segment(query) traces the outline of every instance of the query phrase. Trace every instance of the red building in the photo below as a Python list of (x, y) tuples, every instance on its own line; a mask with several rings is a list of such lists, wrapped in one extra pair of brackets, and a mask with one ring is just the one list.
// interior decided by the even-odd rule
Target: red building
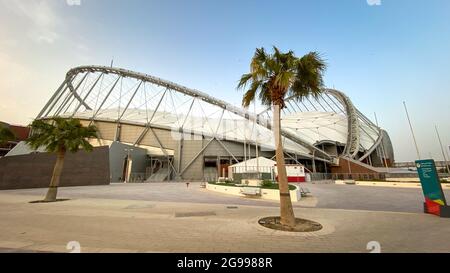
[(3, 157), (21, 141), (23, 141), (27, 139), (31, 128), (27, 127), (18, 125), (14, 125), (8, 124), (4, 122), (0, 122), (0, 125), (8, 127), (14, 134), (16, 138), (16, 139), (5, 144), (0, 145), (0, 157)]

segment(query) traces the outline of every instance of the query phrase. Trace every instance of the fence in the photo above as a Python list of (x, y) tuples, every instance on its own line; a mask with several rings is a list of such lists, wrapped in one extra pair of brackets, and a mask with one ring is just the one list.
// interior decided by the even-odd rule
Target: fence
[[(389, 173), (385, 175), (387, 176), (385, 177), (390, 178), (419, 178), (419, 177), (417, 173)], [(439, 173), (438, 171), (438, 176), (441, 178), (445, 178), (450, 177), (450, 174), (446, 173)]]
[[(349, 180), (372, 181), (386, 181), (387, 178), (419, 178), (418, 173), (340, 173), (336, 174), (326, 173), (310, 173), (311, 181), (328, 180)], [(441, 179), (449, 177), (449, 174), (443, 173), (438, 174)]]
[(364, 181), (365, 180), (369, 181), (385, 180), (386, 178), (386, 174), (380, 173), (338, 173), (334, 174), (330, 173), (312, 173), (307, 175), (310, 175), (311, 181), (330, 180), (360, 180)]
[[(386, 181), (386, 178), (417, 178), (419, 177), (417, 173), (340, 173), (336, 174), (328, 173), (307, 173), (306, 175), (310, 181), (333, 180), (348, 180), (371, 181)], [(244, 172), (242, 173), (233, 173), (233, 179), (238, 181), (242, 179), (261, 179), (266, 180), (274, 179), (274, 174), (269, 172), (262, 172), (258, 173), (254, 172)], [(149, 178), (149, 174), (143, 173), (133, 173), (130, 175), (130, 179), (129, 183), (143, 183)], [(205, 181), (216, 181), (218, 177), (216, 173), (215, 175), (210, 177), (205, 175)], [(445, 178), (449, 177), (449, 174), (443, 173), (439, 173), (439, 178)]]

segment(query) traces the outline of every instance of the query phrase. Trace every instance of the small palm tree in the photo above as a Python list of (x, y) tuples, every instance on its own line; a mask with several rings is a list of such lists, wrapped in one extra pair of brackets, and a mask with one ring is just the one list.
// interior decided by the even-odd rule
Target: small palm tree
[(56, 117), (47, 121), (39, 120), (35, 120), (31, 125), (32, 135), (26, 142), (35, 150), (41, 147), (45, 147), (48, 152), (57, 154), (57, 157), (48, 191), (44, 200), (44, 202), (55, 202), (56, 200), (57, 192), (64, 163), (65, 154), (69, 151), (73, 153), (77, 152), (81, 149), (88, 151), (92, 151), (93, 147), (88, 141), (89, 138), (97, 138), (97, 130), (95, 126), (84, 127), (78, 119), (65, 119)]
[(14, 134), (7, 126), (0, 124), (0, 145), (6, 143), (15, 139), (16, 137)]
[(250, 66), (250, 73), (242, 75), (237, 89), (243, 89), (248, 85), (250, 86), (243, 98), (242, 103), (244, 107), (248, 107), (251, 103), (258, 96), (262, 104), (273, 107), (273, 127), (276, 149), (276, 157), (280, 195), (280, 208), (281, 224), (288, 227), (294, 227), (296, 223), (290, 196), (280, 131), (280, 110), (285, 107), (285, 100), (287, 96), (300, 100), (310, 95), (316, 97), (322, 92), (323, 82), (323, 73), (326, 67), (325, 63), (321, 58), (318, 53), (312, 52), (299, 58), (295, 56), (292, 51), (285, 53), (280, 52), (275, 46), (272, 54), (267, 54), (264, 48), (257, 48)]

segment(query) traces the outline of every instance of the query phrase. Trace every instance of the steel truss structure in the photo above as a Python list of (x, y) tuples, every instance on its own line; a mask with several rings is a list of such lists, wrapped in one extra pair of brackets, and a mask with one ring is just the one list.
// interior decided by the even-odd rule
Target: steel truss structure
[[(149, 75), (119, 68), (100, 66), (83, 66), (70, 69), (62, 83), (38, 115), (36, 119), (46, 119), (57, 116), (71, 118), (78, 118), (89, 123), (107, 122), (114, 125), (114, 134), (100, 130), (100, 137), (113, 141), (122, 141), (141, 146), (146, 138), (153, 138), (164, 156), (169, 156), (170, 151), (154, 130), (166, 130), (171, 132), (170, 136), (180, 144), (177, 153), (181, 153), (183, 142), (186, 138), (207, 137), (209, 141), (206, 146), (199, 148), (191, 162), (201, 154), (212, 141), (215, 141), (233, 157), (237, 159), (225, 142), (228, 141), (253, 145), (260, 149), (273, 150), (274, 144), (272, 133), (272, 109), (269, 108), (259, 113), (255, 113), (213, 97), (206, 93)], [(340, 155), (361, 161), (374, 160), (370, 157), (374, 154), (379, 158), (389, 158), (393, 162), (393, 153), (387, 133), (372, 122), (358, 110), (344, 93), (333, 89), (325, 89), (323, 94), (317, 97), (309, 97), (300, 101), (295, 98), (289, 98), (282, 112), (282, 134), (286, 153), (291, 157), (303, 157), (331, 163)], [(170, 166), (179, 175), (183, 174), (190, 164), (182, 167), (179, 159), (178, 166)], [(133, 125), (132, 140), (130, 134), (122, 131), (125, 125)], [(127, 141), (123, 140), (123, 135), (127, 135)]]

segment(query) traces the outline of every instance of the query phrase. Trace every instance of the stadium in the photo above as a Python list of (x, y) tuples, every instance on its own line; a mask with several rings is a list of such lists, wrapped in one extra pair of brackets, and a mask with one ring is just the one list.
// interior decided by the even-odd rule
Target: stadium
[[(256, 157), (274, 158), (274, 137), (271, 129), (272, 113), (270, 108), (257, 112), (235, 106), (200, 91), (149, 75), (118, 68), (99, 66), (84, 66), (71, 69), (59, 87), (36, 118), (45, 120), (53, 117), (78, 118), (86, 125), (93, 124), (99, 129), (99, 140), (92, 140), (93, 146), (110, 146), (110, 177), (112, 182), (134, 179), (146, 181), (181, 180), (190, 181), (209, 181), (228, 174), (228, 166)], [(383, 167), (394, 163), (393, 148), (387, 132), (380, 128), (358, 110), (343, 92), (326, 88), (320, 97), (309, 97), (300, 101), (289, 97), (281, 114), (282, 136), (287, 164), (302, 164), (310, 173), (322, 173), (339, 172), (339, 167), (364, 168), (366, 173), (381, 171)], [(23, 153), (24, 147), (19, 145), (10, 155)]]

